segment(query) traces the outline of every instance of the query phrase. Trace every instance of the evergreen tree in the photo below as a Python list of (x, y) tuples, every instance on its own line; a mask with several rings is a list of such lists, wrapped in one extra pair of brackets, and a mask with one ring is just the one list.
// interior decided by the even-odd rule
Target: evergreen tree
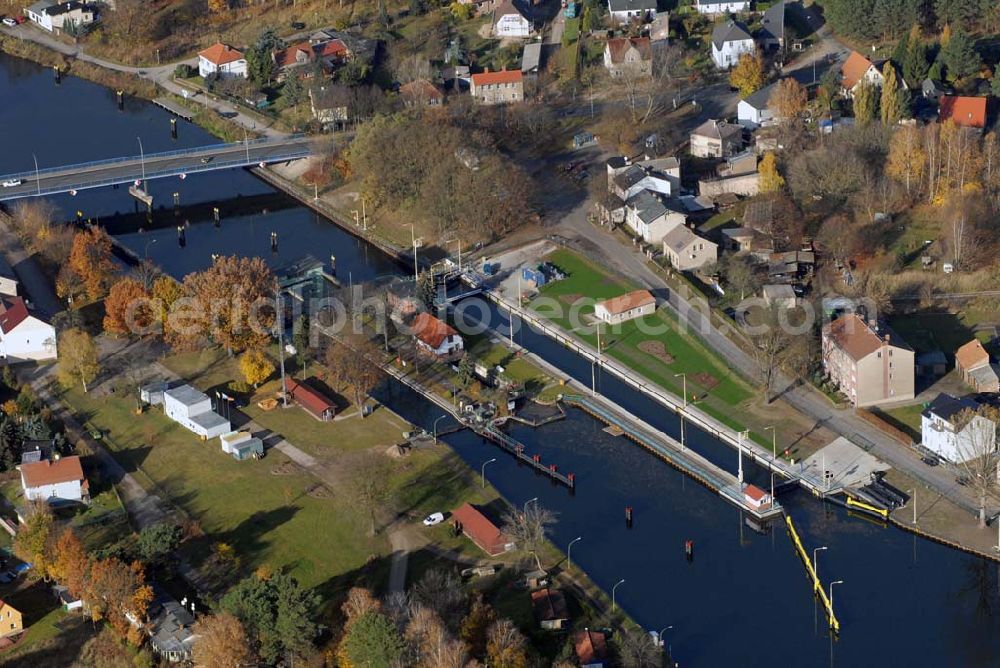
[(284, 48), (285, 43), (271, 27), (263, 31), (256, 41), (246, 52), (247, 67), (249, 79), (259, 88), (270, 85), (276, 72), (276, 67), (272, 55), (273, 51)]
[(975, 50), (972, 40), (961, 30), (956, 30), (952, 34), (946, 45), (943, 46), (938, 59), (942, 62), (948, 81), (955, 81), (972, 75), (979, 71), (982, 65), (981, 58)]
[(304, 85), (299, 77), (293, 73), (286, 78), (282, 90), (282, 102), (285, 107), (292, 107), (299, 104), (306, 99), (306, 93)]
[(427, 11), (427, 4), (426, 0), (410, 0), (410, 14), (413, 16), (417, 16), (425, 14)]
[(428, 310), (434, 310), (434, 299), (436, 295), (436, 288), (433, 275), (428, 271), (424, 271), (420, 276), (417, 286), (417, 297)]
[(903, 73), (903, 77), (909, 86), (914, 87), (918, 87), (922, 82), (928, 73), (929, 66), (927, 54), (927, 47), (920, 41), (919, 37), (915, 38), (911, 35), (908, 45), (907, 51), (902, 62)]
[(20, 461), (24, 439), (23, 434), (16, 420), (12, 418), (7, 418), (0, 429), (0, 470), (5, 471), (12, 470)]
[(876, 118), (878, 111), (878, 94), (877, 87), (868, 81), (864, 79), (856, 89), (854, 94), (853, 105), (854, 113), (856, 120), (859, 125), (866, 125)]
[(900, 90), (895, 69), (891, 62), (887, 62), (884, 67), (883, 72), (884, 80), (881, 92), (880, 107), (880, 112), (882, 123), (888, 126), (897, 124), (901, 117)]
[(908, 31), (899, 39), (894, 49), (890, 58), (892, 62), (899, 64), (901, 66), (906, 60), (910, 47), (910, 41), (911, 35)]

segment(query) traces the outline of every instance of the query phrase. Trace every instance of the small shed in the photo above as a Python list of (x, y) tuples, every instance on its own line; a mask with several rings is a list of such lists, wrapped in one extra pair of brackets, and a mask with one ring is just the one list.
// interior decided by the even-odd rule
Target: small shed
[(944, 376), (947, 371), (947, 359), (944, 353), (939, 350), (935, 350), (918, 354), (916, 357), (916, 374), (920, 376), (934, 378)]
[(531, 593), (532, 608), (537, 622), (543, 630), (560, 630), (568, 627), (570, 619), (564, 595), (560, 590), (544, 588)]
[(246, 431), (235, 431), (220, 436), (220, 441), (223, 452), (229, 454), (236, 460), (241, 461), (249, 459), (258, 459), (264, 456), (264, 447), (261, 439), (253, 437), (251, 433)]
[(593, 144), (596, 140), (595, 136), (589, 132), (583, 131), (575, 134), (573, 137), (573, 148), (578, 149)]
[(466, 503), (452, 512), (452, 520), (457, 531), (462, 533), (492, 557), (513, 549), (513, 544), (509, 543), (499, 528), (478, 509), (469, 503)]
[(164, 401), (164, 393), (168, 388), (167, 382), (163, 381), (157, 381), (140, 387), (140, 400), (150, 405), (162, 405)]
[(757, 511), (770, 509), (772, 500), (771, 495), (753, 484), (746, 484), (744, 487), (744, 496), (745, 500), (750, 507)]
[(72, 595), (66, 587), (61, 585), (56, 585), (52, 587), (52, 592), (59, 602), (64, 611), (69, 612), (80, 610), (83, 608), (83, 602), (79, 597)]
[(290, 378), (287, 382), (288, 396), (307, 412), (320, 421), (328, 421), (334, 417), (336, 411), (336, 407), (332, 400), (315, 388), (304, 383)]

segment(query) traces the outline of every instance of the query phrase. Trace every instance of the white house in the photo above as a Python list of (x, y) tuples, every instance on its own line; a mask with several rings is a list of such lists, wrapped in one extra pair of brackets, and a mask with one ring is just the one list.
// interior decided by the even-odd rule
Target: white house
[[(845, 96), (852, 97), (863, 81), (880, 88), (885, 81), (880, 66), (884, 61), (874, 62), (857, 52), (852, 52), (844, 62), (841, 68), (842, 84), (842, 91)], [(900, 77), (899, 81), (905, 89), (905, 83)]]
[(676, 157), (667, 157), (633, 162), (621, 156), (616, 156), (607, 160), (608, 190), (624, 201), (644, 190), (650, 190), (668, 197), (678, 195), (680, 191), (680, 163)]
[(997, 425), (984, 417), (977, 415), (962, 428), (958, 430), (957, 416), (965, 410), (976, 411), (980, 404), (968, 398), (957, 398), (941, 393), (921, 415), (922, 445), (950, 462), (961, 463), (980, 456), (986, 451), (995, 449)]
[(717, 260), (717, 244), (697, 235), (685, 225), (678, 225), (663, 237), (663, 249), (672, 266), (679, 271), (689, 271), (698, 269)]
[(27, 18), (46, 31), (58, 33), (65, 32), (73, 32), (83, 26), (94, 23), (97, 13), (93, 5), (73, 0), (66, 2), (52, 2), (48, 0), (41, 0), (24, 9)]
[(15, 296), (18, 292), (19, 281), (15, 273), (4, 256), (0, 253), (0, 295), (6, 295)]
[(738, 124), (732, 124), (724, 120), (709, 119), (692, 131), (689, 138), (689, 151), (692, 156), (706, 158), (726, 158), (739, 152), (743, 144), (743, 127)]
[(729, 13), (735, 13), (750, 10), (750, 0), (697, 0), (697, 11), (702, 14), (713, 16)]
[(718, 69), (727, 69), (736, 65), (743, 54), (753, 54), (755, 49), (754, 40), (746, 26), (737, 21), (729, 21), (716, 25), (712, 33), (712, 59)]
[(747, 128), (752, 129), (772, 123), (775, 117), (774, 109), (769, 104), (770, 98), (775, 89), (776, 83), (763, 88), (740, 100), (737, 106), (737, 115), (738, 123)]
[(416, 338), (418, 346), (437, 357), (447, 357), (461, 352), (464, 347), (463, 340), (456, 330), (441, 320), (426, 312), (421, 312), (414, 317), (409, 326)]
[(507, 37), (525, 38), (530, 36), (532, 29), (532, 24), (528, 17), (529, 10), (524, 9), (512, 0), (505, 0), (494, 9), (493, 22), (493, 30), (494, 36), (502, 38)]
[(614, 324), (646, 316), (655, 312), (656, 308), (655, 297), (647, 290), (638, 290), (594, 304), (594, 316), (605, 323)]
[(19, 466), (23, 493), (26, 500), (42, 500), (50, 502), (70, 501), (81, 502), (89, 502), (89, 484), (83, 473), (80, 459), (77, 455), (23, 464)]
[(219, 415), (212, 410), (211, 400), (208, 396), (187, 384), (166, 390), (163, 394), (165, 415), (176, 422), (205, 439), (223, 435), (231, 431), (229, 420)]
[(642, 22), (651, 17), (657, 12), (657, 4), (656, 0), (608, 0), (608, 4), (609, 14), (616, 23), (628, 23), (634, 20)]
[(53, 326), (30, 314), (22, 297), (0, 295), (0, 357), (8, 363), (32, 360), (39, 361), (57, 358), (56, 332)]
[(198, 53), (199, 73), (204, 78), (216, 73), (220, 77), (247, 77), (247, 62), (243, 53), (226, 44), (218, 42)]
[(625, 222), (645, 243), (656, 244), (661, 242), (665, 235), (679, 225), (683, 225), (687, 218), (682, 205), (668, 206), (666, 200), (660, 196), (648, 190), (643, 190), (625, 201)]

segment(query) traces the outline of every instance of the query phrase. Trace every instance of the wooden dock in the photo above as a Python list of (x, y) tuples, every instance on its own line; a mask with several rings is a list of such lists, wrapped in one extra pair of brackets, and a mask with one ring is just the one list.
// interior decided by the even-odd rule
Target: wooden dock
[(178, 117), (191, 122), (194, 114), (189, 109), (165, 97), (158, 97), (152, 100), (153, 104), (161, 108)]

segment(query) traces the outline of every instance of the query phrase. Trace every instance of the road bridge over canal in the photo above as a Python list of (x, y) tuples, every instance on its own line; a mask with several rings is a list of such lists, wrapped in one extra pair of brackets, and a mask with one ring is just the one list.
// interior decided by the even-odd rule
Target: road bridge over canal
[(85, 163), (39, 169), (0, 176), (0, 183), (7, 184), (0, 187), (0, 202), (14, 199), (74, 192), (78, 190), (123, 184), (169, 177), (185, 177), (190, 174), (281, 162), (308, 156), (311, 152), (311, 139), (303, 134), (288, 137), (255, 139), (241, 142), (203, 146), (149, 154), (142, 152), (140, 144), (140, 154)]

